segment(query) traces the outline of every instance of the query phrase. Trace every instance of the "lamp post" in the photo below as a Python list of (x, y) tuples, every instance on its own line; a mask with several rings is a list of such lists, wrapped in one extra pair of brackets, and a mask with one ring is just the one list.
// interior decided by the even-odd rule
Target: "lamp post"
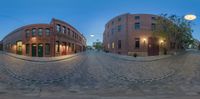
[[(184, 16), (184, 19), (188, 21), (193, 21), (197, 19), (197, 16), (193, 14), (188, 14)], [(200, 44), (199, 42), (198, 48), (200, 51)]]

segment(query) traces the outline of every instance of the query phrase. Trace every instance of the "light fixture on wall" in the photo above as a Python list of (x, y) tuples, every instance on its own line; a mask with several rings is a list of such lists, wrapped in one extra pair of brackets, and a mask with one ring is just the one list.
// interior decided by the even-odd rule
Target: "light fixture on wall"
[(146, 38), (145, 39), (144, 37), (143, 42), (146, 43)]

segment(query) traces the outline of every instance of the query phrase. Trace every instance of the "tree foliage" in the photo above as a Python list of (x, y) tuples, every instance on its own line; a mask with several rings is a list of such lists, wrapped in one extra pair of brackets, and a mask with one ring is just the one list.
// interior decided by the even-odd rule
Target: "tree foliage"
[(170, 42), (173, 42), (175, 45), (176, 49), (186, 48), (191, 44), (193, 43), (193, 39), (192, 34), (193, 30), (191, 28), (191, 22), (184, 19), (184, 18), (176, 16), (177, 15), (173, 15), (161, 14), (156, 20), (156, 25), (157, 25), (156, 29), (155, 29), (153, 34), (155, 35), (153, 36), (157, 36), (161, 37), (166, 40)]

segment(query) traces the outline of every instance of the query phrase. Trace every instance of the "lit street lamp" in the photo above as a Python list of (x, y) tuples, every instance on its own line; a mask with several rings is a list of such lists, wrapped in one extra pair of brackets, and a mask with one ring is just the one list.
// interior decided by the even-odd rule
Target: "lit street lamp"
[[(189, 21), (193, 21), (197, 19), (197, 16), (193, 14), (188, 14), (184, 16), (184, 19)], [(200, 49), (200, 43), (198, 47), (199, 47), (199, 51)]]
[(94, 37), (94, 35), (90, 35), (90, 37)]
[(196, 19), (197, 17), (197, 16), (192, 14), (188, 14), (184, 16), (184, 19), (189, 20), (187, 21), (192, 21)]

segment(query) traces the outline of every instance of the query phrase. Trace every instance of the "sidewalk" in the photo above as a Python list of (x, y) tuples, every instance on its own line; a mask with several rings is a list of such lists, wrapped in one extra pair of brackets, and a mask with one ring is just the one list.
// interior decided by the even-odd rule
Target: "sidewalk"
[(120, 55), (111, 53), (104, 53), (103, 51), (103, 54), (110, 56), (114, 58), (115, 58), (127, 61), (135, 61), (142, 62), (155, 61), (168, 58), (172, 57), (174, 55), (164, 55), (154, 56), (140, 57), (136, 57), (124, 55)]
[(0, 51), (0, 54), (8, 55), (8, 56), (23, 60), (27, 61), (36, 62), (51, 62), (60, 61), (72, 58), (77, 56), (81, 54), (82, 54), (84, 53), (80, 53), (68, 55), (63, 56), (51, 57), (34, 57), (19, 55), (15, 54), (2, 51)]
[(104, 96), (90, 95), (66, 95), (66, 94), (62, 96), (52, 96), (54, 97), (48, 96), (41, 97), (39, 96), (28, 96), (12, 95), (0, 95), (1, 99), (200, 99), (200, 96), (197, 95), (197, 96), (171, 96), (166, 95), (160, 96), (106, 96), (108, 97)]

